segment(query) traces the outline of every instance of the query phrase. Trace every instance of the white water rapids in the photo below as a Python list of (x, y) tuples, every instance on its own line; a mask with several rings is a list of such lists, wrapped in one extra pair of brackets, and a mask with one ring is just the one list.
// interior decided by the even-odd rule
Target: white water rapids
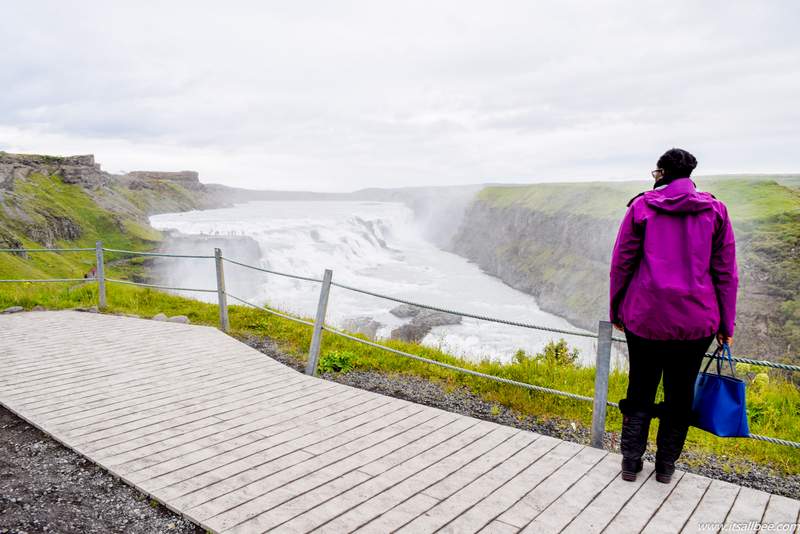
[[(151, 217), (151, 224), (158, 229), (176, 231), (187, 238), (173, 240), (182, 253), (213, 254), (212, 246), (220, 246), (225, 256), (273, 270), (321, 278), (325, 268), (332, 269), (335, 282), (447, 309), (570, 330), (579, 330), (564, 319), (541, 310), (532, 296), (513, 289), (460, 256), (441, 250), (424, 239), (411, 210), (401, 203), (344, 201), (260, 201), (237, 205), (231, 208), (164, 214)], [(519, 348), (531, 353), (539, 352), (548, 341), (564, 337), (570, 346), (580, 349), (582, 363), (594, 363), (596, 339), (568, 336), (467, 318), (461, 324), (435, 327), (423, 340), (424, 344), (473, 359), (489, 358), (508, 362)], [(309, 317), (314, 316), (319, 295), (319, 284), (251, 271), (226, 262), (225, 277), (229, 292), (243, 299)], [(391, 330), (408, 321), (396, 317), (389, 312), (398, 303), (332, 287), (326, 320), (336, 326), (353, 317), (370, 317), (382, 324), (377, 333), (378, 339), (390, 337)], [(186, 287), (215, 288), (214, 260), (192, 260), (170, 259), (159, 261), (159, 265), (175, 266), (159, 270), (161, 283)], [(215, 303), (217, 295), (197, 293), (192, 296)], [(187, 236), (213, 236), (214, 245)], [(230, 239), (230, 246), (227, 241), (220, 244), (218, 238)]]

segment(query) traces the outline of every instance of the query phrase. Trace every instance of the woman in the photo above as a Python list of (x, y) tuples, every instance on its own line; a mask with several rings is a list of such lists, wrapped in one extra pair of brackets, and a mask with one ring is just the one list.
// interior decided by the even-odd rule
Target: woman
[[(732, 343), (738, 282), (734, 235), (725, 205), (708, 192), (698, 192), (690, 176), (697, 164), (695, 157), (685, 150), (673, 148), (661, 156), (653, 173), (654, 187), (630, 200), (614, 246), (610, 272), (610, 320), (617, 329), (624, 331), (629, 349), (629, 381), (626, 398), (620, 401), (623, 423), (621, 441), (623, 479), (633, 481), (642, 467), (642, 456), (645, 452), (651, 418), (659, 417), (655, 469), (658, 482), (669, 483), (686, 438), (694, 393), (694, 385), (703, 356), (715, 337), (719, 343)], [(665, 402), (654, 405), (655, 395), (663, 373)]]

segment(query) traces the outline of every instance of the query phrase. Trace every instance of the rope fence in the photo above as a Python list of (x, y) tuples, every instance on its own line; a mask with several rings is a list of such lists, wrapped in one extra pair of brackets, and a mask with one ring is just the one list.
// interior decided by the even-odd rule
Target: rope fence
[(241, 303), (277, 316), (302, 324), (313, 327), (315, 323), (308, 321), (289, 315), (258, 305), (235, 296), (229, 293), (226, 293), (227, 296)]
[[(25, 282), (97, 282), (99, 307), (104, 309), (106, 300), (105, 282), (131, 285), (162, 290), (217, 293), (219, 302), (220, 328), (227, 333), (229, 329), (227, 302), (228, 297), (240, 303), (288, 320), (313, 327), (313, 331), (307, 370), (307, 374), (316, 374), (323, 331), (406, 358), (466, 374), (543, 393), (580, 401), (593, 403), (591, 446), (603, 448), (602, 439), (605, 429), (607, 406), (619, 408), (619, 404), (608, 400), (608, 382), (610, 371), (611, 342), (626, 342), (625, 338), (612, 336), (612, 324), (604, 320), (599, 322), (598, 333), (562, 329), (458, 311), (408, 300), (347, 285), (332, 281), (332, 271), (326, 270), (322, 279), (277, 271), (251, 265), (222, 256), (221, 249), (215, 249), (215, 255), (196, 255), (144, 252), (105, 248), (98, 242), (96, 248), (25, 249), (13, 248), (0, 249), (0, 252), (20, 253), (37, 252), (96, 252), (96, 278), (26, 279), (0, 280), (0, 283)], [(417, 355), (358, 337), (324, 324), (328, 298), (331, 286), (424, 309), (506, 325), (554, 333), (598, 339), (597, 347), (594, 397), (587, 396), (518, 381), (465, 368)], [(226, 292), (223, 266), (225, 262), (261, 272), (305, 281), (321, 283), (320, 297), (315, 321), (309, 321), (256, 304)], [(170, 258), (215, 259), (217, 289), (173, 287), (105, 277), (103, 252)], [(732, 357), (735, 362), (795, 372), (800, 370), (800, 366), (742, 357)], [(750, 434), (749, 438), (774, 444), (796, 448), (800, 448), (800, 443), (769, 436)], [(707, 353), (706, 357), (721, 359), (723, 357)]]
[(91, 282), (95, 280), (92, 278), (63, 278), (59, 279), (0, 279), (0, 283), (47, 283), (70, 282)]
[(17, 253), (19, 252), (23, 253), (34, 252), (80, 252), (95, 251), (95, 248), (36, 248), (32, 249), (20, 248), (0, 248), (0, 252)]
[(412, 306), (464, 317), (513, 326), (569, 335), (593, 338), (597, 338), (597, 334), (589, 332), (583, 332), (566, 330), (497, 318), (457, 311), (453, 310), (407, 300), (378, 293), (342, 284), (333, 281), (331, 285), (344, 289), (400, 303)]
[(258, 271), (290, 278), (313, 282), (322, 282), (322, 280), (320, 279), (287, 273), (272, 270), (254, 266), (236, 261), (225, 257), (222, 257), (223, 260), (229, 263), (233, 264)]
[[(214, 256), (204, 255), (189, 255), (181, 254), (163, 253), (145, 252), (121, 250), (119, 249), (103, 248), (103, 251), (107, 252), (128, 254), (138, 256), (160, 257), (177, 258), (206, 259), (214, 259)], [(92, 251), (96, 249), (88, 249)]]
[(108, 282), (130, 285), (158, 289), (166, 290), (185, 291), (194, 292), (217, 293), (217, 289), (188, 288), (159, 285), (111, 278), (104, 278)]
[[(582, 401), (593, 402), (595, 398), (517, 381), (464, 368), (416, 355), (363, 339), (346, 333), (327, 326), (323, 326), (323, 330), (365, 345), (377, 348), (411, 359), (463, 373), (487, 379), (506, 384), (517, 386), (536, 391), (555, 395)], [(614, 406), (618, 406), (618, 403), (611, 402), (607, 402), (607, 405)]]

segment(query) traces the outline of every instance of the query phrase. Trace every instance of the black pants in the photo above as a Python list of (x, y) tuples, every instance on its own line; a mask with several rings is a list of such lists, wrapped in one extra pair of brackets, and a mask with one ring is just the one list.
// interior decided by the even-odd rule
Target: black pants
[(625, 333), (629, 352), (629, 379), (626, 404), (631, 410), (651, 412), (658, 386), (663, 374), (664, 403), (656, 413), (661, 419), (669, 418), (678, 423), (688, 423), (694, 396), (694, 384), (702, 362), (703, 357), (716, 335), (694, 340), (653, 340), (642, 338), (625, 329)]

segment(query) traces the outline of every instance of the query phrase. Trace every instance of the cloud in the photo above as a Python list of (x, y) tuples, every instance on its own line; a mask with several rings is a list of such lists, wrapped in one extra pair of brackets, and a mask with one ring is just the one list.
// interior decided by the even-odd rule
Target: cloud
[(646, 177), (658, 155), (673, 145), (693, 150), (700, 160), (699, 173), (797, 171), (795, 149), (800, 143), (799, 73), (800, 48), (792, 26), (800, 14), (797, 2), (585, 2), (429, 2), (309, 1), (289, 3), (237, 2), (225, 5), (209, 2), (46, 2), (36, 0), (7, 6), (0, 21), (0, 85), (0, 149), (51, 153), (92, 152), (107, 169), (198, 169), (203, 180), (250, 187), (333, 190), (381, 186)]

